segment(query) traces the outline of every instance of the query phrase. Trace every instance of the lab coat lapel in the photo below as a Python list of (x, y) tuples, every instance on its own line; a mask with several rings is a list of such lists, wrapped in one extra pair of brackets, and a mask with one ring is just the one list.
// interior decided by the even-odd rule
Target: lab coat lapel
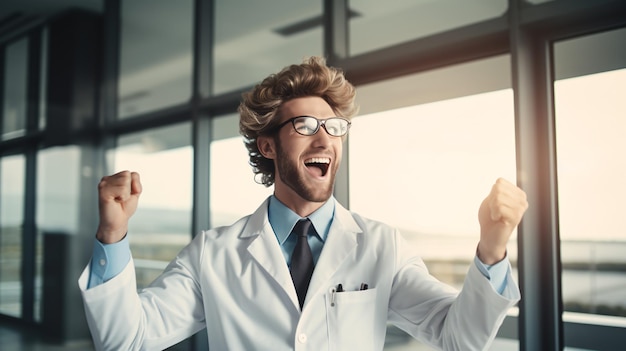
[(329, 280), (340, 268), (342, 264), (356, 248), (358, 243), (357, 237), (362, 232), (360, 228), (353, 218), (349, 211), (343, 208), (337, 201), (335, 211), (335, 216), (331, 225), (330, 231), (313, 274), (307, 294), (307, 300), (318, 293), (324, 293), (329, 285), (335, 284)]
[(300, 309), (296, 291), (288, 268), (282, 253), (280, 246), (271, 226), (268, 219), (268, 202), (267, 200), (251, 215), (249, 220), (241, 234), (242, 239), (249, 238), (249, 245), (247, 250), (255, 261), (257, 261), (261, 268), (276, 281), (278, 288), (283, 291), (291, 299), (293, 304), (298, 310)]

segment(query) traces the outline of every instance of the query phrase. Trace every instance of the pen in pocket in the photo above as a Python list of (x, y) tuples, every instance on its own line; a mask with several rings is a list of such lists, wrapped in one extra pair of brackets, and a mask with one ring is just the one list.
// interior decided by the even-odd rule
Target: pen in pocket
[(330, 303), (331, 307), (334, 307), (336, 304), (336, 293), (341, 292), (343, 292), (343, 287), (341, 283), (337, 285), (337, 287), (332, 289), (331, 294), (331, 299)]
[[(344, 292), (343, 286), (340, 282), (336, 287), (331, 290), (331, 299), (330, 303), (333, 308), (336, 304), (336, 293)], [(364, 291), (368, 289), (369, 285), (366, 283), (362, 283), (360, 286), (359, 291)]]

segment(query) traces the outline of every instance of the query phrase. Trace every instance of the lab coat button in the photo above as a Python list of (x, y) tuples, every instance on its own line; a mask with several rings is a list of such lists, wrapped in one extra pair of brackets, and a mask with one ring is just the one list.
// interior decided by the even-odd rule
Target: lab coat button
[(104, 259), (100, 259), (99, 262), (100, 266), (102, 266), (106, 265), (106, 260)]
[(307, 335), (303, 333), (302, 333), (298, 335), (298, 341), (303, 344), (307, 342)]

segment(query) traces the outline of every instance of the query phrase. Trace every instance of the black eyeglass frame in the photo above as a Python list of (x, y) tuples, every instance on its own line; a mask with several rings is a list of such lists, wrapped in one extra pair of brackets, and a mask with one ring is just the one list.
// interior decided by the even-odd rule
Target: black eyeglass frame
[[(311, 116), (304, 115), (300, 116), (293, 117), (283, 122), (274, 128), (273, 127), (272, 132), (277, 132), (287, 124), (291, 123), (295, 131), (299, 134), (305, 136), (310, 136), (315, 135), (319, 131), (320, 127), (323, 127), (327, 134), (336, 137), (341, 137), (346, 135), (349, 131), (352, 122), (345, 118), (341, 117), (331, 117), (324, 119), (319, 119), (315, 117)], [(296, 120), (300, 119), (303, 118), (311, 118), (317, 121), (317, 125), (314, 131), (310, 134), (305, 134), (300, 132), (296, 127)], [(344, 120), (347, 124), (345, 129), (345, 133), (337, 135), (332, 134), (326, 127), (326, 123), (330, 120)]]

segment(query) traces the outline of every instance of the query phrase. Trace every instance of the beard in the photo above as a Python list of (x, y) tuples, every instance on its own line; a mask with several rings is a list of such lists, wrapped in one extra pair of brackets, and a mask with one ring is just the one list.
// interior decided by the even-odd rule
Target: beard
[(297, 195), (306, 200), (312, 202), (324, 202), (329, 199), (333, 192), (335, 177), (337, 169), (334, 164), (328, 171), (329, 181), (323, 184), (307, 182), (306, 176), (297, 170), (299, 170), (297, 161), (291, 160), (284, 151), (280, 142), (276, 139), (277, 158), (274, 160), (277, 168), (278, 175), (283, 183), (294, 191)]

